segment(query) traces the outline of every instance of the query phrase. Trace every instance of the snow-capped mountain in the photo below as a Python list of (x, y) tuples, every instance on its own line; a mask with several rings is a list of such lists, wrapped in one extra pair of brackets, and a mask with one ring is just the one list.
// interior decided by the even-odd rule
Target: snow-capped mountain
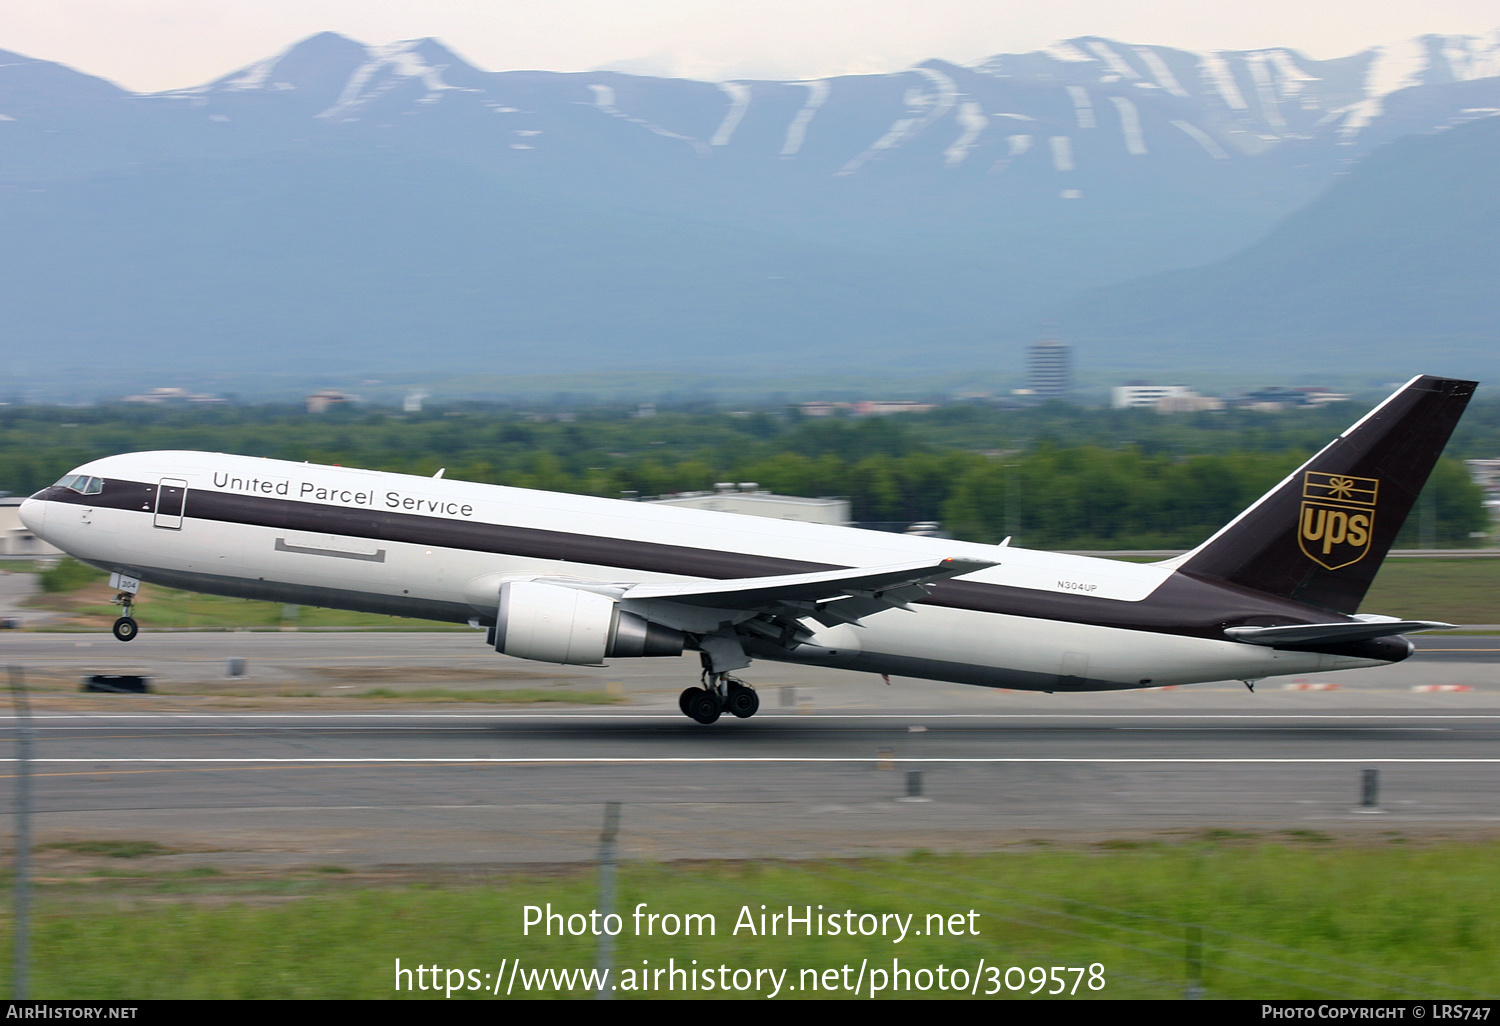
[[(163, 157), (334, 142), (440, 150), (514, 172), (556, 157), (614, 155), (631, 161), (706, 162), (717, 170), (776, 160), (810, 178), (878, 175), (886, 165), (934, 175), (937, 187), (961, 172), (1001, 175), (1032, 169), (1045, 173), (1060, 198), (1084, 198), (1079, 186), (1090, 177), (1132, 173), (1129, 165), (1244, 163), (1318, 165), (1323, 172), (1390, 139), (1500, 112), (1500, 37), (1429, 36), (1332, 60), (1313, 61), (1290, 49), (1196, 53), (1085, 36), (1033, 53), (994, 56), (967, 68), (935, 60), (903, 72), (798, 82), (665, 80), (608, 73), (485, 72), (430, 38), (371, 47), (327, 32), (198, 88), (139, 95), (46, 62), (5, 53), (0, 71), (0, 117), (11, 123), (9, 143), (29, 132), (89, 131), (137, 156)], [(0, 150), (0, 176), (13, 181), (36, 169), (8, 146)], [(67, 161), (66, 147), (53, 149), (60, 164)]]
[(393, 366), (419, 336), (433, 360), (457, 367), (501, 352), (512, 369), (545, 370), (561, 348), (605, 366), (712, 364), (745, 351), (812, 366), (839, 354), (903, 367), (1030, 335), (1045, 312), (1076, 290), (1221, 259), (1250, 244), (1384, 143), (1500, 113), (1500, 31), (1484, 38), (1434, 36), (1321, 62), (1287, 49), (1199, 53), (1084, 36), (1035, 53), (995, 56), (967, 67), (935, 60), (902, 72), (804, 81), (695, 82), (598, 72), (481, 71), (433, 39), (370, 46), (327, 32), (197, 88), (138, 95), (53, 63), (0, 52), (0, 220), (0, 295), (20, 340), (87, 361), (123, 341), (147, 342), (143, 359), (195, 358), (205, 337), (241, 339), (222, 359), (259, 360), (268, 345), (307, 355), (335, 337), (355, 339), (370, 361)]
[[(1488, 38), (1430, 35), (1332, 60), (1312, 60), (1289, 48), (1193, 53), (1160, 46), (1124, 45), (1100, 38), (1076, 38), (1037, 53), (995, 56), (977, 65), (975, 70), (1010, 79), (1057, 82), (1074, 100), (1080, 127), (1094, 127), (1095, 92), (1125, 109), (1122, 103), (1163, 105), (1162, 96), (1181, 100), (1192, 115), (1169, 122), (1201, 144), (1212, 159), (1260, 155), (1289, 140), (1330, 139), (1340, 145), (1367, 149), (1389, 137), (1500, 112), (1494, 107), (1467, 108), (1456, 102), (1414, 124), (1401, 103), (1388, 113), (1387, 98), (1401, 91), (1500, 78), (1500, 30)], [(1491, 86), (1475, 89), (1475, 95), (1490, 95)]]
[[(1085, 36), (1027, 54), (997, 55), (966, 68), (935, 60), (893, 75), (843, 77), (802, 82), (665, 80), (606, 73), (483, 72), (431, 38), (372, 47), (326, 33), (201, 87), (138, 97), (145, 104), (216, 122), (312, 119), (322, 130), (356, 135), (363, 129), (421, 132), (400, 122), (474, 117), (468, 148), (519, 153), (581, 145), (581, 137), (636, 136), (668, 153), (723, 162), (772, 157), (843, 176), (869, 171), (905, 150), (918, 151), (933, 167), (950, 170), (969, 165), (995, 173), (1030, 158), (1060, 175), (1079, 168), (1071, 154), (1088, 147), (1097, 163), (1151, 155), (1154, 149), (1210, 161), (1256, 158), (1292, 143), (1318, 143), (1360, 153), (1391, 138), (1500, 112), (1500, 35), (1485, 38), (1430, 35), (1332, 60), (1311, 60), (1290, 49), (1196, 53)], [(1292, 147), (1305, 159), (1310, 147)]]

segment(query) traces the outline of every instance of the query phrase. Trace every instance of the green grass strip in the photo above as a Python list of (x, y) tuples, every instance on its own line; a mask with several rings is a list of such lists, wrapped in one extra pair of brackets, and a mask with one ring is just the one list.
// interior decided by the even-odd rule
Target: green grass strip
[[(863, 998), (877, 969), (899, 988), (901, 967), (913, 973), (911, 990), (881, 996), (956, 997), (954, 969), (990, 998), (1030, 998), (1036, 967), (1069, 969), (1100, 965), (1104, 988), (1068, 997), (1179, 997), (1199, 975), (1206, 997), (1281, 999), (1494, 996), (1500, 984), (1500, 843), (1407, 843), (1398, 835), (1356, 846), (1307, 831), (1242, 837), (1226, 831), (1174, 844), (1102, 842), (1084, 851), (1032, 846), (989, 855), (798, 862), (738, 862), (621, 866), (617, 904), (625, 930), (615, 941), (616, 980), (636, 985), (616, 996), (701, 997), (766, 996), (771, 978), (761, 975), (757, 989), (734, 990), (736, 969), (783, 971), (781, 997), (849, 997), (856, 970), (864, 970)], [(396, 959), (405, 968), (438, 966), (454, 997), (489, 997), (501, 971), (592, 968), (598, 940), (573, 934), (597, 906), (597, 877), (590, 867), (548, 873), (508, 872), (423, 885), (382, 883), (351, 867), (328, 865), (277, 876), (169, 870), (53, 876), (40, 888), (33, 925), (33, 996), (43, 998), (447, 998), (444, 990), (397, 990)], [(563, 925), (523, 932), (524, 907), (550, 904)], [(823, 936), (786, 928), (787, 907), (824, 924)], [(713, 916), (713, 936), (682, 936), (685, 915)], [(527, 990), (510, 996), (568, 996), (555, 977)], [(1194, 931), (1201, 939), (1201, 972), (1188, 955)], [(912, 917), (904, 940), (888, 915)], [(672, 966), (700, 975), (651, 976)], [(849, 925), (886, 931), (849, 937)], [(0, 957), (8, 964), (8, 921)], [(938, 989), (940, 965), (950, 989)]]

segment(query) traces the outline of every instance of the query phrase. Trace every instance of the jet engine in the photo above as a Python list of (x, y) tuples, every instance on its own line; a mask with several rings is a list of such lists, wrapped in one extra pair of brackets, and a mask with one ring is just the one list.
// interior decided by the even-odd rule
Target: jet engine
[(637, 615), (620, 609), (613, 598), (590, 591), (552, 584), (521, 581), (501, 585), (496, 625), (493, 634), (495, 650), (504, 654), (544, 662), (581, 665), (596, 665), (606, 658), (661, 656), (679, 656), (687, 640), (682, 632), (652, 623)]

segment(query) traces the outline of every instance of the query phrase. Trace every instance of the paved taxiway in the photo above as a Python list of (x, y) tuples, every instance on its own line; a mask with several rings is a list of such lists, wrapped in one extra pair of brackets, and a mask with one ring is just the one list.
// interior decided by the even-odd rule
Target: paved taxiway
[[(1500, 830), (1500, 638), (1422, 639), (1426, 652), (1398, 666), (1262, 684), (1255, 695), (1236, 683), (1116, 694), (1040, 695), (978, 689), (767, 664), (746, 675), (763, 688), (762, 715), (703, 728), (676, 713), (676, 693), (696, 675), (691, 660), (620, 662), (606, 669), (552, 668), (496, 657), (473, 634), (262, 634), (146, 634), (127, 648), (103, 636), (12, 634), (0, 641), (0, 658), (40, 676), (141, 670), (191, 693), (144, 696), (38, 695), (34, 773), (39, 840), (151, 839), (186, 851), (179, 860), (245, 864), (553, 862), (592, 859), (604, 801), (625, 802), (621, 850), (630, 857), (665, 858), (838, 855), (930, 848), (979, 849), (1030, 838), (1139, 836), (1174, 830)], [(616, 692), (625, 702), (608, 707), (421, 706), (421, 689), (436, 679), (446, 687), (552, 687)], [(303, 694), (338, 695), (362, 669), (397, 699), (277, 698), (290, 682)], [(1380, 769), (1381, 812), (1357, 812), (1361, 770)], [(226, 682), (224, 659), (247, 658), (249, 677)], [(921, 772), (924, 801), (905, 801), (909, 772)], [(1471, 692), (1414, 692), (1430, 685), (1467, 686)], [(0, 811), (9, 811), (10, 789), (0, 785)], [(1339, 691), (1282, 690), (1335, 683)], [(215, 687), (243, 697), (213, 698)]]

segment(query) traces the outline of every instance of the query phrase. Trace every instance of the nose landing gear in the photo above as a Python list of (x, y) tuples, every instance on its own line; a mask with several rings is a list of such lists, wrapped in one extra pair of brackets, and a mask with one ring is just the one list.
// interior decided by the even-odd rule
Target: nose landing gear
[(704, 725), (716, 722), (726, 712), (738, 718), (749, 718), (758, 711), (760, 703), (758, 694), (745, 682), (725, 674), (715, 674), (705, 669), (702, 687), (691, 687), (684, 690), (679, 697), (679, 708), (686, 715)]
[(128, 642), (134, 639), (139, 631), (137, 621), (132, 617), (134, 594), (127, 592), (121, 592), (114, 601), (122, 606), (122, 615), (113, 622), (112, 633), (119, 641)]

